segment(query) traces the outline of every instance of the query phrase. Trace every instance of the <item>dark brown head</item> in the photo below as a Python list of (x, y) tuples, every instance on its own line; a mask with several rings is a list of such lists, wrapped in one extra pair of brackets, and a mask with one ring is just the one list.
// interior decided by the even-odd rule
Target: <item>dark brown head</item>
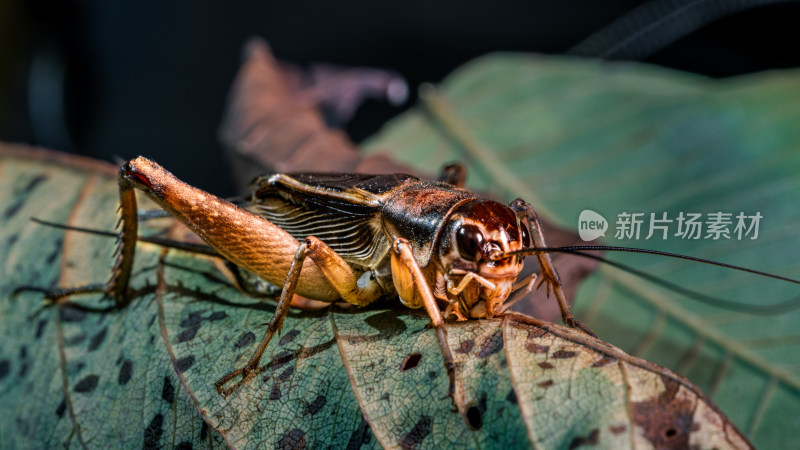
[[(448, 283), (449, 295), (456, 297), (462, 314), (471, 317), (492, 317), (507, 298), (524, 265), (524, 257), (518, 256), (502, 258), (502, 254), (530, 246), (531, 242), (527, 223), (523, 222), (508, 206), (489, 200), (477, 200), (466, 203), (458, 208), (450, 217), (439, 252), (439, 259), (443, 267), (443, 274)], [(466, 276), (474, 278), (459, 292), (454, 292)]]

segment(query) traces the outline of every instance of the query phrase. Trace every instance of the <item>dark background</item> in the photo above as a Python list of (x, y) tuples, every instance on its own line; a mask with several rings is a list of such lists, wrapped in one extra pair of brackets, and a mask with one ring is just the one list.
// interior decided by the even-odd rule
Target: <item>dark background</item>
[[(416, 86), (425, 81), (437, 82), (462, 63), (491, 51), (506, 50), (561, 54), (643, 2), (614, 0), (455, 2), (408, 1), (396, 4), (362, 0), (343, 3), (244, 1), (164, 1), (116, 2), (104, 0), (3, 0), (0, 4), (0, 140), (28, 143), (109, 160), (150, 155), (186, 181), (222, 195), (230, 194), (231, 184), (217, 136), (227, 93), (241, 60), (241, 47), (249, 36), (259, 35), (268, 40), (278, 58), (303, 64), (318, 62), (394, 69), (406, 78), (413, 92), (407, 106), (414, 103)], [(797, 50), (800, 5), (790, 2), (738, 12), (714, 21), (643, 59), (649, 63), (720, 77), (800, 65), (800, 54)], [(346, 128), (356, 142), (376, 132), (386, 120), (404, 110), (378, 101), (367, 101)]]

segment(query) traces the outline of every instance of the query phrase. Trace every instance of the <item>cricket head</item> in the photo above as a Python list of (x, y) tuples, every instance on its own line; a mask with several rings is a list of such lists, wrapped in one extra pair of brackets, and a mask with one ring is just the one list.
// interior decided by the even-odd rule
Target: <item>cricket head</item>
[(447, 283), (448, 298), (454, 299), (460, 315), (475, 318), (486, 317), (490, 318), (500, 313), (500, 307), (510, 295), (524, 264), (524, 257), (516, 256), (503, 257), (504, 254), (530, 246), (531, 241), (528, 226), (509, 206), (490, 200), (480, 200), (467, 203), (461, 206), (451, 215), (440, 246), (439, 257), (443, 267), (443, 275)]

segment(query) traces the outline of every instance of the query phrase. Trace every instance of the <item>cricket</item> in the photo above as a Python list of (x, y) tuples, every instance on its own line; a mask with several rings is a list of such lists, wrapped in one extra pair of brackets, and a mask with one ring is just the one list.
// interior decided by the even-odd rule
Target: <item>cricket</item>
[[(258, 346), (246, 364), (223, 374), (215, 384), (218, 394), (226, 396), (254, 378), (262, 356), (273, 336), (279, 332), (295, 295), (328, 303), (345, 302), (361, 308), (385, 297), (397, 298), (408, 308), (424, 308), (437, 335), (449, 381), (448, 397), (457, 405), (456, 367), (446, 337), (446, 321), (499, 317), (524, 294), (541, 285), (556, 298), (564, 324), (590, 335), (595, 333), (573, 317), (549, 253), (560, 252), (594, 258), (647, 278), (647, 274), (583, 251), (604, 250), (653, 254), (708, 263), (800, 284), (800, 281), (728, 264), (653, 250), (605, 246), (548, 247), (534, 208), (520, 198), (506, 205), (463, 188), (463, 171), (446, 167), (438, 181), (427, 181), (405, 174), (377, 175), (325, 173), (280, 174), (259, 177), (253, 182), (250, 196), (237, 205), (183, 182), (158, 164), (141, 156), (122, 165), (119, 172), (120, 228), (116, 260), (108, 283), (57, 290), (47, 296), (53, 302), (81, 293), (103, 292), (113, 298), (117, 307), (123, 307), (132, 299), (129, 284), (138, 239), (192, 251), (191, 246), (171, 244), (138, 236), (138, 210), (135, 190), (139, 190), (198, 235), (213, 250), (197, 251), (221, 257), (264, 280), (282, 288), (275, 312)], [(541, 273), (519, 279), (527, 255), (536, 255)]]

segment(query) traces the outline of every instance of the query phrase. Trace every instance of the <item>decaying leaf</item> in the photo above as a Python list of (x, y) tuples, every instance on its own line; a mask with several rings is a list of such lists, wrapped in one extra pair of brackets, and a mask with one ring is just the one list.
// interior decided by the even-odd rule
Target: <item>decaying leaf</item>
[(306, 69), (288, 62), (280, 62), (283, 74), (294, 93), (303, 101), (318, 105), (326, 112), (326, 117), (336, 125), (344, 125), (351, 119), (360, 105), (367, 99), (376, 99), (385, 100), (398, 107), (408, 100), (408, 85), (400, 74), (386, 70), (364, 67), (345, 67), (327, 64), (312, 64)]
[(255, 177), (264, 173), (296, 171), (328, 171), (351, 172), (360, 159), (357, 150), (342, 132), (328, 128), (315, 104), (300, 97), (286, 81), (280, 66), (270, 53), (266, 43), (260, 40), (251, 40), (245, 48), (246, 59), (233, 85), (220, 135), (222, 141), (228, 147), (240, 187), (244, 188)]
[(175, 447), (231, 445), (244, 448), (321, 446), (386, 448), (519, 446), (526, 442), (543, 449), (599, 445), (607, 448), (693, 445), (722, 448), (748, 448), (747, 441), (703, 394), (682, 377), (573, 330), (520, 315), (448, 324), (449, 342), (456, 358), (459, 383), (463, 386), (466, 418), (451, 409), (441, 355), (428, 319), (418, 311), (381, 306), (360, 310), (292, 311), (280, 336), (268, 346), (258, 377), (225, 399), (217, 394), (213, 381), (248, 358), (275, 306), (241, 294), (220, 275), (210, 259), (140, 243), (133, 284), (138, 296), (122, 311), (102, 311), (110, 302), (90, 297), (74, 301), (93, 312), (64, 305), (44, 309), (33, 319), (29, 318), (41, 305), (41, 292), (25, 291), (14, 297), (10, 294), (21, 286), (45, 288), (106, 280), (114, 241), (30, 224), (28, 217), (46, 212), (50, 221), (109, 229), (115, 220), (116, 182), (113, 168), (32, 149), (4, 146), (0, 152), (0, 238), (4, 267), (0, 290), (0, 315), (4, 344), (0, 350), (1, 445), (13, 448), (78, 444), (87, 447)]

